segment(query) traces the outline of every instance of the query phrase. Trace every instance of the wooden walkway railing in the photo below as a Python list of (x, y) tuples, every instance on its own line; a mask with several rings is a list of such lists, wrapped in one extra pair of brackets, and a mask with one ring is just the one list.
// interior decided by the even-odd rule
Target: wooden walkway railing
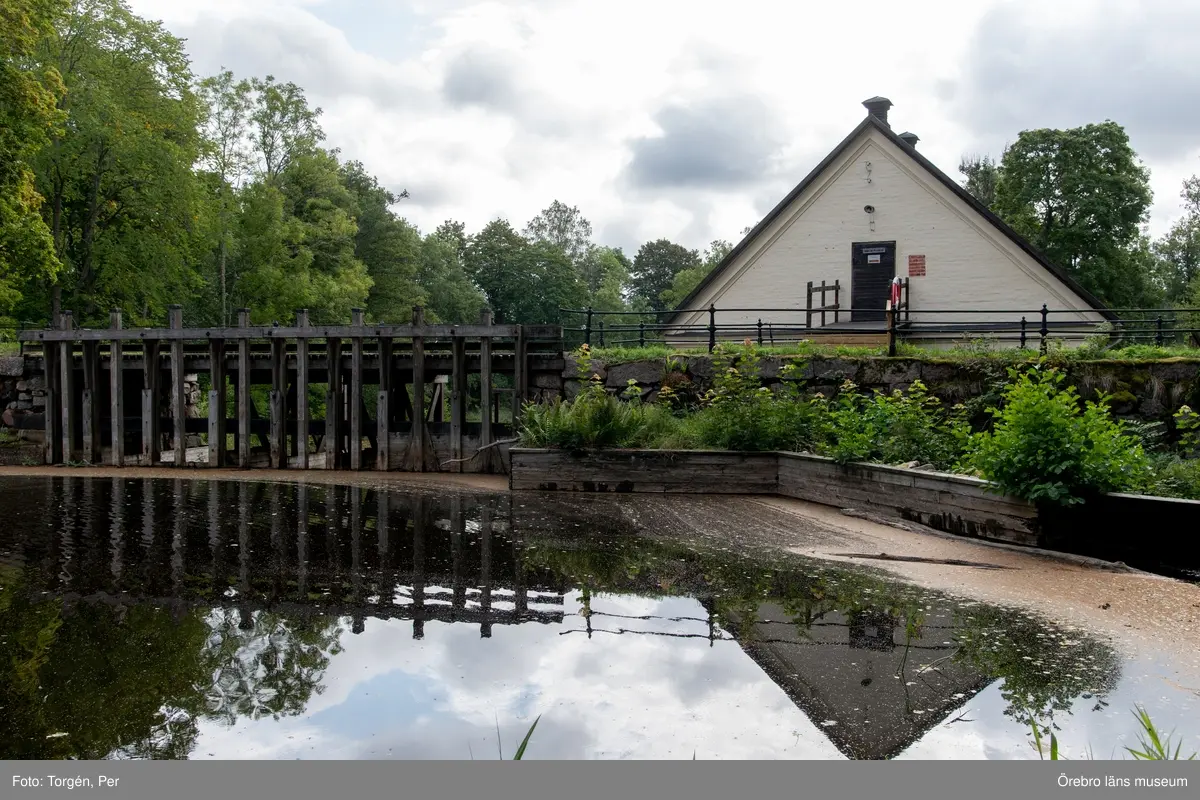
[[(367, 324), (357, 308), (349, 325), (312, 325), (302, 309), (291, 326), (250, 326), (250, 310), (241, 308), (236, 328), (184, 328), (181, 307), (171, 306), (168, 328), (125, 329), (119, 312), (113, 312), (109, 329), (77, 329), (68, 310), (53, 329), (21, 332), (27, 358), (40, 356), (46, 383), (45, 460), (47, 464), (76, 462), (155, 466), (159, 464), (287, 468), (357, 469), (492, 472), (502, 469), (497, 446), (508, 428), (502, 422), (499, 399), (507, 394), (513, 420), (536, 383), (535, 372), (561, 373), (561, 326), (494, 324), (488, 309), (472, 324), (425, 324), (423, 308), (415, 307), (411, 324)], [(208, 375), (207, 420), (189, 417), (189, 376)], [(266, 420), (260, 418), (253, 396), (255, 386), (268, 386)], [(188, 448), (188, 435), (207, 436), (206, 446)], [(449, 386), (449, 421), (444, 423), (443, 388)], [(325, 414), (313, 414), (313, 400), (324, 400)], [(479, 422), (468, 422), (468, 408), (478, 406)], [(378, 388), (368, 403), (366, 387)]]

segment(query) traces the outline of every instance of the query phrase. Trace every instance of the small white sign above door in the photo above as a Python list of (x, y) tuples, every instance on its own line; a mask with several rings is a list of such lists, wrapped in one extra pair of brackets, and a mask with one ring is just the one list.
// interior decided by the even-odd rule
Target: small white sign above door
[(867, 257), (867, 264), (881, 264), (881, 255), (877, 254), (869, 254)]

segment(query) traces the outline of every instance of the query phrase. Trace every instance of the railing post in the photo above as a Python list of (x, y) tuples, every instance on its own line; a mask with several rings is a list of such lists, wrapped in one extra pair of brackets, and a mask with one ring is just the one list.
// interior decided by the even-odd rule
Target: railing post
[(643, 348), (645, 347), (645, 324), (642, 320), (639, 324), (639, 346)]
[(1045, 353), (1047, 344), (1048, 328), (1048, 305), (1044, 303), (1041, 309), (1040, 344), (1040, 352)]
[(604, 328), (604, 323), (602, 319), (598, 323), (598, 327), (599, 345), (602, 349), (605, 345)]
[(1155, 336), (1156, 345), (1161, 347), (1164, 343), (1163, 326), (1163, 318), (1160, 314), (1156, 319), (1156, 338)]
[(888, 356), (893, 358), (896, 354), (896, 339), (895, 310), (889, 299), (885, 307), (886, 323), (888, 338)]
[(590, 348), (591, 342), (592, 318), (593, 310), (589, 305), (586, 310), (584, 333), (585, 342)]
[(1020, 349), (1026, 349), (1027, 331), (1027, 320), (1026, 316), (1022, 316), (1020, 322)]
[(807, 282), (806, 297), (806, 328), (811, 328), (812, 312), (812, 306), (813, 284), (812, 280)]
[(715, 350), (716, 338), (715, 312), (716, 313), (715, 305), (711, 304), (708, 310), (709, 314), (709, 323), (708, 327), (709, 337), (708, 351), (711, 353)]
[(759, 318), (757, 324), (757, 342), (760, 347), (763, 345), (763, 323), (761, 318)]

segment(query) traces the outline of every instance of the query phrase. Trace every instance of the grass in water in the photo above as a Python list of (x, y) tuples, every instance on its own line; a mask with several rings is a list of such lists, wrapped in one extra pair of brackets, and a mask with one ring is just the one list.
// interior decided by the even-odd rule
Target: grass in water
[[(1138, 736), (1140, 750), (1126, 746), (1125, 750), (1132, 755), (1135, 760), (1196, 760), (1197, 754), (1193, 753), (1185, 759), (1181, 756), (1182, 742), (1176, 742), (1172, 751), (1172, 739), (1174, 732), (1164, 737), (1160, 732), (1145, 709), (1138, 706), (1132, 711), (1141, 730)], [(1035, 750), (1043, 760), (1066, 760), (1061, 757), (1056, 736), (1051, 732), (1048, 751), (1045, 749), (1042, 735), (1035, 720), (1031, 721)]]

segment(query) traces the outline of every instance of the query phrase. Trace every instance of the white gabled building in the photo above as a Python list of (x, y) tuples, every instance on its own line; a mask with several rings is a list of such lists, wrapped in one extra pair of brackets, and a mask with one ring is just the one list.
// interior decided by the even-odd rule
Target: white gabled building
[[(715, 306), (717, 326), (745, 326), (738, 330), (721, 330), (717, 338), (740, 339), (753, 335), (759, 318), (784, 339), (804, 338), (803, 328), (822, 326), (821, 314), (809, 315), (809, 285), (837, 285), (839, 312), (825, 312), (824, 327), (849, 328), (842, 341), (863, 340), (866, 328), (881, 328), (894, 277), (903, 282), (908, 321), (917, 326), (991, 328), (996, 336), (1016, 338), (1023, 313), (1028, 332), (1035, 343), (1044, 303), (1051, 312), (1050, 326), (1084, 327), (1113, 318), (1101, 303), (916, 150), (917, 135), (894, 132), (888, 122), (889, 99), (878, 97), (865, 101), (867, 117), (732, 250), (717, 268), (664, 321), (669, 325), (688, 325), (689, 331), (667, 331), (667, 339), (683, 346), (707, 338), (708, 308)], [(963, 332), (929, 332), (925, 340), (962, 339)], [(923, 309), (940, 311), (973, 310), (974, 314), (921, 313)], [(824, 305), (834, 304), (834, 291), (824, 293)], [(815, 308), (823, 304), (819, 292), (810, 301)]]

